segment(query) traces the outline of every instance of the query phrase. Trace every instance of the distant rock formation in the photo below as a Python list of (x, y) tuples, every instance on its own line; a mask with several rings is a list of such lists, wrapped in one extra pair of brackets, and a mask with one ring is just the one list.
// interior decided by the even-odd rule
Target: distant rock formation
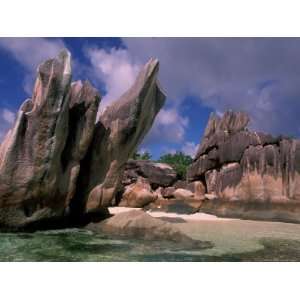
[(23, 103), (18, 113), (17, 119), (13, 127), (8, 133), (0, 147), (0, 228), (21, 228), (37, 222), (41, 222), (61, 217), (69, 217), (75, 222), (80, 222), (83, 215), (108, 205), (113, 201), (126, 163), (150, 128), (156, 115), (164, 103), (165, 97), (157, 83), (158, 61), (152, 59), (143, 67), (134, 84), (120, 99), (108, 107), (96, 124), (96, 117), (101, 96), (89, 82), (71, 82), (71, 54), (65, 49), (57, 58), (48, 60), (40, 65), (32, 97)]
[(165, 163), (159, 163), (147, 160), (134, 160), (130, 159), (126, 164), (125, 170), (123, 174), (122, 182), (116, 198), (116, 204), (125, 207), (134, 207), (138, 208), (143, 207), (152, 210), (159, 210), (167, 212), (187, 213), (190, 214), (198, 211), (204, 199), (205, 187), (201, 181), (197, 181), (189, 183), (182, 180), (178, 180), (178, 175), (172, 166)]
[(249, 120), (248, 115), (242, 112), (236, 112), (228, 111), (221, 117), (211, 115), (196, 156), (193, 163), (190, 167), (187, 175), (189, 181), (201, 180), (205, 184), (208, 197), (215, 200), (209, 200), (200, 208), (219, 215), (259, 219), (267, 219), (300, 222), (300, 140), (280, 136), (276, 137), (264, 133), (248, 131), (247, 127)]
[(157, 195), (153, 192), (149, 183), (148, 180), (143, 178), (144, 177), (139, 177), (137, 181), (137, 182), (131, 184), (126, 186), (124, 192), (122, 196), (122, 200), (119, 204), (119, 206), (140, 208), (145, 206), (153, 202), (157, 199)]
[(154, 189), (160, 186), (164, 187), (171, 186), (177, 179), (177, 174), (175, 170), (169, 165), (165, 163), (159, 163), (148, 160), (136, 160), (130, 159), (126, 164), (122, 182), (123, 180), (124, 185), (135, 182), (137, 181), (138, 177), (146, 178)]

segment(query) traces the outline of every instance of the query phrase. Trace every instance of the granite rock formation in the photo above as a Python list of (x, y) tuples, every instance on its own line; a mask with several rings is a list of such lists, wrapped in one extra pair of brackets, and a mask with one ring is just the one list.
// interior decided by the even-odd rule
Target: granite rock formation
[(79, 174), (77, 192), (74, 197), (71, 204), (71, 208), (75, 214), (80, 215), (83, 211), (92, 212), (97, 210), (102, 207), (116, 204), (116, 196), (120, 187), (120, 182), (122, 178), (126, 163), (136, 150), (137, 146), (141, 143), (144, 137), (151, 127), (156, 116), (163, 105), (165, 100), (165, 96), (158, 84), (157, 77), (159, 66), (158, 60), (151, 59), (142, 69), (132, 87), (115, 102), (104, 111), (96, 125), (93, 139), (89, 148), (88, 152), (83, 161), (84, 167)]
[(58, 57), (42, 63), (38, 68), (38, 73), (33, 92), (32, 99), (28, 99), (22, 104), (13, 128), (9, 131), (0, 147), (0, 228), (23, 228), (35, 223), (60, 218), (70, 217), (74, 222), (80, 222), (81, 217), (93, 208), (100, 209), (112, 202), (126, 162), (150, 128), (157, 113), (164, 103), (165, 97), (157, 85), (158, 61), (152, 59), (144, 66), (132, 88), (106, 110), (96, 124), (96, 117), (101, 96), (89, 82), (71, 82), (71, 55), (67, 50), (63, 50)]
[(169, 241), (177, 243), (179, 246), (196, 248), (197, 249), (203, 249), (210, 248), (213, 246), (210, 242), (195, 240), (190, 237), (177, 228), (175, 224), (152, 217), (148, 214), (140, 210), (133, 210), (135, 211), (124, 212), (116, 215), (102, 222), (96, 224), (92, 223), (87, 226), (87, 229), (94, 231), (119, 237), (130, 237), (136, 239), (141, 239), (151, 241), (159, 241), (157, 242)]
[(236, 112), (228, 111), (221, 117), (213, 115), (210, 118), (196, 156), (188, 171), (188, 181), (200, 180), (205, 184), (207, 193), (211, 196), (215, 195), (215, 200), (208, 200), (202, 209), (225, 216), (279, 220), (284, 220), (300, 222), (300, 140), (280, 136), (276, 137), (260, 132), (251, 131), (247, 129), (249, 121), (248, 115), (242, 112)]
[(130, 159), (127, 163), (123, 174), (122, 183), (116, 198), (116, 204), (125, 207), (132, 207), (163, 211), (167, 212), (190, 213), (198, 211), (204, 199), (205, 187), (201, 181), (189, 182), (181, 180), (178, 180), (178, 175), (174, 169), (169, 165), (165, 163), (158, 163), (147, 160), (134, 160)]
[(158, 187), (167, 187), (172, 185), (177, 179), (177, 174), (175, 170), (169, 165), (165, 163), (157, 163), (152, 161), (146, 160), (136, 160), (130, 159), (126, 164), (122, 182), (124, 185), (132, 183), (137, 181), (138, 177), (146, 178), (154, 189)]
[(122, 200), (119, 204), (119, 206), (128, 207), (141, 208), (156, 200), (158, 196), (153, 192), (149, 183), (146, 178), (139, 177), (137, 181), (137, 182), (131, 184), (125, 187), (125, 190), (122, 196)]

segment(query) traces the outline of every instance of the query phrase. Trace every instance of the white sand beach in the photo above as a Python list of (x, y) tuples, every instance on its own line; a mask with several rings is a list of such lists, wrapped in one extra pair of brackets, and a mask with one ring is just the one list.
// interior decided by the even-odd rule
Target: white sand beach
[[(161, 211), (146, 211), (147, 213), (153, 217), (160, 218), (164, 217), (171, 218), (178, 218), (182, 219), (186, 221), (219, 221), (217, 222), (232, 221), (237, 219), (221, 218), (220, 218), (214, 215), (204, 213), (186, 214), (169, 213)], [(130, 211), (133, 210), (141, 210), (141, 208), (116, 207), (109, 207), (109, 210), (111, 214), (117, 214)]]
[[(212, 255), (220, 255), (228, 253), (240, 253), (259, 250), (263, 248), (263, 246), (259, 241), (263, 238), (288, 239), (300, 241), (300, 224), (296, 224), (279, 222), (257, 221), (225, 218), (221, 218), (205, 213), (197, 213), (189, 215), (172, 213), (158, 212), (154, 212), (148, 211), (147, 213), (154, 217), (161, 218), (179, 218), (185, 220), (185, 222), (179, 222), (174, 224), (186, 234), (195, 239), (206, 241), (210, 241), (214, 243), (215, 247), (211, 249), (202, 250), (198, 253)], [(131, 210), (138, 210), (141, 208), (110, 207), (109, 210), (112, 214), (116, 214)]]

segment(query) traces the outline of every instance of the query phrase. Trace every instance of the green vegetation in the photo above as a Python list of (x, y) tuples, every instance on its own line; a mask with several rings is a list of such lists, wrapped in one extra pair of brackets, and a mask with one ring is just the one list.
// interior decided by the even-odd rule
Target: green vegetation
[(192, 163), (193, 159), (188, 155), (186, 155), (182, 152), (177, 152), (174, 154), (166, 154), (160, 157), (161, 158), (157, 161), (159, 162), (166, 163), (172, 166), (176, 171), (180, 179), (185, 179), (188, 166)]
[[(178, 151), (179, 152), (177, 152), (173, 154), (170, 153), (162, 155), (157, 162), (166, 163), (170, 165), (174, 168), (178, 175), (179, 179), (185, 179), (186, 175), (187, 169), (192, 162), (194, 160), (190, 156)], [(143, 152), (135, 152), (132, 156), (131, 158), (135, 160), (152, 160), (152, 155), (147, 151)]]
[(142, 153), (136, 152), (133, 154), (132, 159), (137, 160), (150, 160), (152, 157), (150, 153), (146, 151)]

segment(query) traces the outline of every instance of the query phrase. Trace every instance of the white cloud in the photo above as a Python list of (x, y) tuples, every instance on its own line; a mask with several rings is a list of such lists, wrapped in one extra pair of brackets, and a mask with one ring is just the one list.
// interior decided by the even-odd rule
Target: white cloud
[(181, 149), (183, 153), (185, 153), (187, 155), (191, 156), (193, 158), (196, 154), (198, 147), (198, 145), (193, 142), (185, 142)]
[(0, 38), (0, 47), (6, 50), (13, 55), (14, 58), (21, 64), (29, 70), (35, 70), (39, 63), (45, 60), (56, 56), (61, 49), (65, 47), (63, 41), (59, 39), (33, 38)]
[(12, 126), (14, 122), (15, 118), (15, 113), (5, 108), (3, 109), (0, 108), (0, 143), (1, 143), (7, 132)]
[(157, 57), (160, 62), (160, 80), (170, 99), (178, 105), (184, 102), (188, 95), (196, 96), (203, 104), (221, 113), (228, 109), (245, 110), (250, 114), (253, 121), (252, 126), (258, 129), (275, 133), (298, 134), (297, 127), (300, 111), (300, 59), (299, 61), (300, 38), (181, 38), (122, 38), (123, 42), (134, 59), (144, 61), (151, 56)]
[(0, 38), (0, 48), (6, 51), (12, 55), (14, 59), (24, 67), (27, 73), (24, 79), (24, 89), (26, 93), (30, 95), (32, 92), (33, 84), (37, 67), (40, 63), (47, 59), (55, 57), (61, 49), (65, 48), (65, 45), (61, 39), (32, 38)]
[[(31, 95), (34, 81), (36, 74), (36, 70), (39, 64), (45, 60), (56, 56), (62, 48), (65, 48), (64, 42), (60, 39), (32, 38), (0, 38), (0, 49), (5, 51), (9, 53), (19, 64), (23, 66), (26, 72), (23, 83), (23, 87), (25, 92), (29, 95)], [(15, 118), (15, 113), (5, 108), (0, 108), (0, 143), (13, 123)]]
[[(142, 66), (141, 60), (134, 59), (130, 52), (125, 49), (120, 49), (112, 48), (108, 50), (96, 48), (86, 49), (86, 54), (90, 61), (92, 68), (91, 74), (96, 78), (97, 78), (98, 82), (105, 85), (106, 93), (101, 102), (99, 113), (103, 112), (107, 106), (120, 97), (133, 83), (138, 73)], [(164, 140), (166, 142), (181, 143), (184, 139), (185, 131), (188, 125), (188, 118), (182, 116), (178, 113), (178, 109), (173, 105), (170, 109), (163, 108), (159, 113), (152, 128), (144, 141), (143, 146), (155, 143), (155, 142)], [(142, 60), (144, 64), (148, 60)]]
[(3, 120), (10, 124), (14, 124), (13, 123), (15, 119), (15, 113), (7, 109), (3, 109), (2, 114), (2, 116)]
[(112, 48), (108, 50), (101, 49), (95, 48), (86, 49), (86, 53), (89, 59), (92, 67), (92, 73), (95, 77), (100, 83), (105, 85), (106, 93), (101, 102), (100, 108), (101, 112), (110, 104), (114, 101), (118, 99), (133, 83), (142, 65), (132, 60), (132, 58), (126, 49), (121, 49)]
[(155, 143), (161, 142), (168, 143), (174, 143), (178, 144), (183, 142), (185, 137), (185, 132), (189, 123), (189, 119), (180, 115), (177, 110), (178, 109), (174, 108), (162, 108), (158, 114), (153, 125), (150, 131), (146, 137), (143, 145), (149, 145)]

